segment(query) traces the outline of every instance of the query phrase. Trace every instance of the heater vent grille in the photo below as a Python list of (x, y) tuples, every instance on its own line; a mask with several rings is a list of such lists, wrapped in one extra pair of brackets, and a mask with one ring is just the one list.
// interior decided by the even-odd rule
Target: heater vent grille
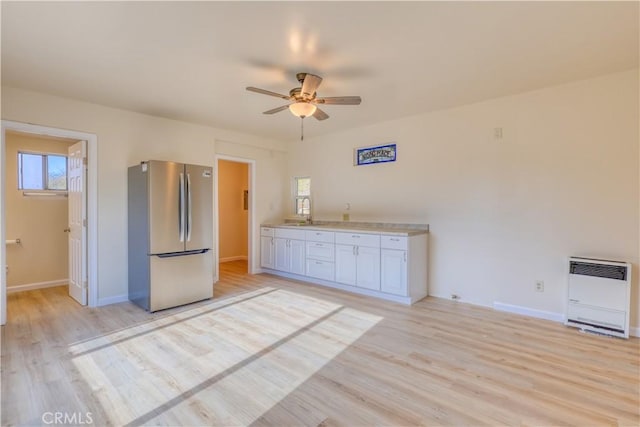
[(628, 270), (626, 266), (609, 265), (605, 264), (599, 264), (577, 261), (572, 261), (570, 265), (570, 273), (574, 274), (606, 278), (625, 281), (627, 278), (627, 272)]

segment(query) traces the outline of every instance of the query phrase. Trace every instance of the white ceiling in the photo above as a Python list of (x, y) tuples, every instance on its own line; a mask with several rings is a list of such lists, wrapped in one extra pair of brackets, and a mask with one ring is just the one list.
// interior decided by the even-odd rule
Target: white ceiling
[(319, 96), (360, 95), (364, 102), (359, 106), (323, 106), (331, 118), (322, 122), (305, 119), (305, 133), (308, 137), (371, 123), (474, 102), (638, 67), (639, 2), (188, 2), (2, 2), (2, 84), (155, 115), (288, 140), (299, 138), (300, 122), (286, 111), (268, 117), (261, 112), (285, 104), (278, 98), (247, 92), (245, 86), (254, 86), (285, 94), (296, 85), (295, 72), (312, 72), (325, 78), (318, 92)]

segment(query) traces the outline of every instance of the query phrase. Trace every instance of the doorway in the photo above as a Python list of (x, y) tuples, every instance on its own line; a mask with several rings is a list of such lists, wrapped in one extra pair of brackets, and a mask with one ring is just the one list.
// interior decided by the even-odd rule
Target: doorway
[(244, 272), (248, 274), (251, 270), (252, 238), (253, 204), (254, 197), (252, 181), (254, 162), (250, 160), (225, 156), (216, 156), (216, 168), (217, 250), (218, 259), (216, 279), (218, 281), (221, 263), (233, 263)]
[[(87, 212), (85, 230), (87, 234), (87, 244), (85, 260), (83, 266), (85, 272), (86, 290), (88, 297), (88, 305), (92, 307), (97, 306), (97, 193), (97, 136), (93, 134), (2, 120), (2, 139), (0, 149), (0, 208), (2, 215), (0, 230), (0, 240), (4, 240), (5, 244), (0, 245), (0, 311), (1, 323), (5, 324), (7, 320), (6, 304), (7, 300), (7, 244), (16, 244), (15, 240), (22, 238), (18, 236), (7, 236), (6, 212), (9, 188), (6, 177), (10, 171), (9, 162), (16, 162), (16, 158), (12, 155), (7, 158), (7, 139), (13, 134), (25, 135), (33, 139), (42, 139), (60, 141), (86, 141), (88, 164), (86, 182), (83, 192), (87, 197), (86, 208)], [(47, 283), (35, 282), (36, 285), (47, 285)], [(45, 165), (42, 172), (46, 171)]]
[(5, 143), (6, 166), (4, 175), (6, 203), (4, 213), (7, 238), (6, 243), (6, 259), (7, 293), (52, 287), (68, 284), (69, 274), (68, 237), (68, 216), (69, 210), (67, 180), (68, 148), (77, 141), (63, 138), (58, 138), (8, 131)]

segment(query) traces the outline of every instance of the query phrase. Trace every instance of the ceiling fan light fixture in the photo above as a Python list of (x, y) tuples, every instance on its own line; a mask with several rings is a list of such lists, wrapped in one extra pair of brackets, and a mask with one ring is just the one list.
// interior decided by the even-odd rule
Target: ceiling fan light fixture
[(306, 102), (296, 102), (296, 103), (289, 105), (289, 110), (294, 116), (304, 118), (313, 115), (315, 112), (317, 107), (313, 104)]

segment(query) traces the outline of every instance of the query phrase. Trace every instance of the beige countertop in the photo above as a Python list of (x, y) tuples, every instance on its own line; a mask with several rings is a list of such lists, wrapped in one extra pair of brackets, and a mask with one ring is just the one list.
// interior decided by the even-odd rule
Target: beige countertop
[(387, 223), (348, 222), (328, 221), (315, 221), (311, 224), (286, 223), (267, 223), (261, 224), (262, 227), (285, 228), (309, 230), (334, 231), (341, 232), (355, 231), (359, 233), (364, 233), (390, 235), (411, 236), (430, 233), (428, 224), (409, 224)]

